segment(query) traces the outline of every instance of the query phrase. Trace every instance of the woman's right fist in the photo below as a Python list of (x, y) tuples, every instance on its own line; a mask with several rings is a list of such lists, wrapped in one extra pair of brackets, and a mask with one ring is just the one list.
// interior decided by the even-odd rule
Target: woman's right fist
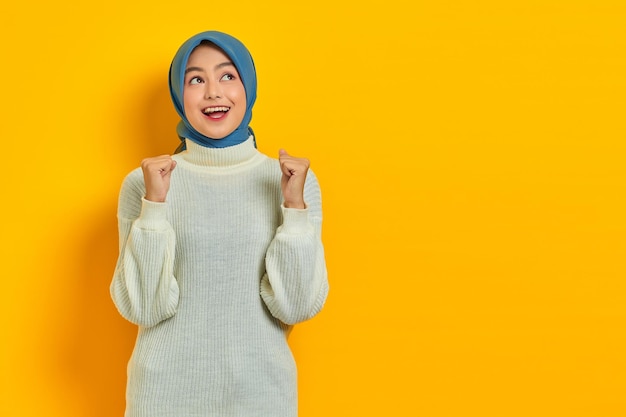
[(141, 166), (143, 173), (146, 190), (145, 199), (154, 202), (165, 202), (168, 191), (169, 190), (171, 174), (176, 166), (176, 163), (169, 154), (156, 157), (146, 158), (141, 162)]

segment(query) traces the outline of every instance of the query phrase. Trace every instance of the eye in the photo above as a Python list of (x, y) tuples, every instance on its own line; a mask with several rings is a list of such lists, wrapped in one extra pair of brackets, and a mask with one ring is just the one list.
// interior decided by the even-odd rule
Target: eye
[(202, 79), (196, 75), (189, 80), (189, 84), (192, 85), (196, 85), (202, 83)]
[(234, 75), (229, 73), (228, 73), (224, 75), (223, 75), (221, 79), (223, 81), (231, 81), (236, 79)]

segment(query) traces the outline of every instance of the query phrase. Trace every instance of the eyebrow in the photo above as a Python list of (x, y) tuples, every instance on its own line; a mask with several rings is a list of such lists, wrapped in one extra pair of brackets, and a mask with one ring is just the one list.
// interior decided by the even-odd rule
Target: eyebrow
[[(234, 64), (232, 62), (228, 61), (219, 64), (215, 66), (215, 70), (220, 69), (224, 67), (233, 66), (234, 68)], [(204, 69), (200, 67), (189, 67), (185, 70), (185, 74), (186, 74), (193, 71), (204, 71)]]

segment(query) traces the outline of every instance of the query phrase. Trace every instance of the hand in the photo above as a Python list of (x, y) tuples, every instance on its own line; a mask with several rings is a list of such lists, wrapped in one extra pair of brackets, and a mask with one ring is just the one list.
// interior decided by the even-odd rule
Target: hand
[(279, 152), (279, 160), (282, 173), (281, 185), (284, 201), (285, 208), (293, 208), (304, 209), (306, 206), (304, 200), (304, 187), (305, 181), (310, 165), (309, 159), (303, 158), (298, 158), (291, 156), (282, 148)]
[(168, 155), (163, 155), (157, 157), (147, 158), (142, 161), (141, 166), (143, 173), (146, 190), (145, 199), (154, 202), (165, 202), (167, 194), (169, 190), (171, 174), (176, 166), (176, 162)]

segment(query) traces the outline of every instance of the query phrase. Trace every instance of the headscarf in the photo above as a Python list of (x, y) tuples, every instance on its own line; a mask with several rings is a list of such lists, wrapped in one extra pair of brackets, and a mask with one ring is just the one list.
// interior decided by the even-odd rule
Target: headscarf
[[(246, 47), (237, 39), (227, 34), (215, 31), (207, 31), (198, 34), (187, 40), (178, 50), (171, 64), (169, 74), (169, 84), (170, 92), (176, 111), (182, 119), (177, 126), (177, 133), (182, 142), (180, 150), (184, 149), (184, 142), (185, 138), (205, 147), (220, 148), (236, 145), (246, 141), (253, 132), (249, 125), (252, 115), (252, 108), (255, 102), (257, 85), (256, 72), (252, 57)], [(191, 126), (185, 114), (184, 109), (183, 93), (187, 63), (192, 52), (203, 41), (209, 41), (221, 49), (232, 61), (238, 72), (246, 93), (246, 109), (243, 120), (235, 130), (224, 138), (218, 139), (210, 138), (200, 133)]]

